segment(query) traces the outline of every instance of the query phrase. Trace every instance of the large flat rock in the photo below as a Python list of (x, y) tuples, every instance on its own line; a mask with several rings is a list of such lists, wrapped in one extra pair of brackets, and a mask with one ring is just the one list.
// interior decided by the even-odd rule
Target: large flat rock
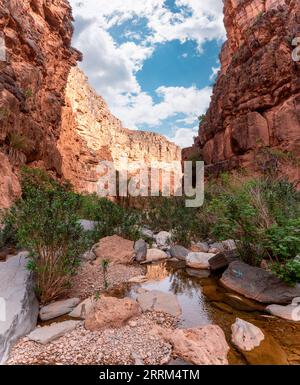
[(41, 308), (40, 311), (39, 315), (41, 320), (45, 321), (56, 318), (62, 315), (70, 313), (80, 302), (80, 298), (72, 298), (70, 299), (62, 300), (51, 303)]
[(210, 265), (209, 262), (211, 258), (215, 256), (215, 254), (209, 253), (196, 252), (192, 252), (187, 255), (186, 260), (186, 265), (191, 268), (198, 269), (210, 269)]
[(224, 272), (220, 281), (223, 286), (238, 293), (262, 303), (271, 304), (290, 304), (295, 297), (300, 297), (300, 289), (299, 285), (295, 287), (290, 287), (270, 272), (263, 269), (251, 266), (239, 261), (236, 261), (231, 263), (225, 272)]
[(177, 298), (174, 294), (169, 293), (165, 293), (157, 290), (152, 290), (150, 291), (146, 291), (138, 294), (137, 300), (141, 307), (143, 311), (154, 311), (167, 313), (173, 316), (179, 316), (181, 313), (181, 308)]
[(230, 348), (226, 341), (224, 333), (220, 327), (216, 325), (205, 325), (189, 329), (176, 329), (174, 330), (159, 328), (153, 331), (160, 335), (173, 346), (173, 354), (188, 363), (196, 365), (227, 365), (228, 361), (227, 356)]
[(34, 330), (28, 335), (29, 340), (31, 340), (44, 345), (49, 343), (57, 339), (76, 328), (76, 327), (82, 322), (78, 321), (68, 320), (70, 321), (66, 321), (58, 323), (54, 323), (48, 326), (40, 327), (38, 327)]
[(22, 253), (10, 258), (5, 262), (0, 262), (0, 364), (6, 360), (10, 349), (17, 339), (25, 335), (35, 328), (37, 322), (38, 312), (38, 303), (34, 291), (34, 282), (32, 273), (26, 269), (27, 261), (27, 253)]

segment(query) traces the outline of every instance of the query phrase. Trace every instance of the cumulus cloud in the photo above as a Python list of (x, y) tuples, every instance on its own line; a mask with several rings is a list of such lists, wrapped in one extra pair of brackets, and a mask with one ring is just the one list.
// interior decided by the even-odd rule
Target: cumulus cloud
[[(159, 44), (175, 40), (183, 42), (190, 40), (196, 42), (199, 53), (206, 41), (217, 39), (223, 39), (225, 35), (224, 31), (222, 10), (223, 0), (175, 0), (176, 10), (171, 11), (163, 0), (70, 0), (75, 18), (75, 31), (73, 45), (83, 53), (84, 59), (81, 66), (89, 78), (91, 84), (107, 101), (113, 113), (121, 119), (126, 127), (136, 129), (145, 125), (154, 128), (162, 124), (165, 119), (174, 118), (180, 127), (187, 125), (194, 125), (197, 116), (205, 112), (208, 106), (211, 92), (209, 87), (198, 89), (194, 86), (188, 87), (159, 87), (156, 92), (159, 101), (155, 103), (152, 97), (141, 89), (135, 74), (142, 69), (144, 61), (149, 59)], [(133, 26), (139, 20), (144, 20), (147, 28), (146, 32), (127, 31), (123, 36), (128, 40), (119, 44), (112, 38), (111, 29), (129, 20)], [(191, 132), (195, 132), (194, 128), (179, 128), (174, 134), (174, 140), (178, 143), (185, 143), (192, 138)], [(188, 139), (184, 139), (185, 134)]]
[(183, 148), (189, 147), (193, 145), (194, 141), (194, 136), (198, 136), (198, 128), (177, 128), (172, 136), (168, 139), (175, 143), (179, 146)]

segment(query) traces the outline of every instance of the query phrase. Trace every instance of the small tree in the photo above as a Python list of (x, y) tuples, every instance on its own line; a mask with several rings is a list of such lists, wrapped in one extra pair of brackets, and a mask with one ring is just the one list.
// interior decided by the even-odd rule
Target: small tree
[(16, 205), (10, 214), (14, 219), (17, 229), (17, 237), (19, 244), (30, 252), (30, 258), (28, 264), (28, 268), (36, 273), (37, 279), (36, 292), (43, 304), (60, 297), (68, 287), (70, 277), (77, 265), (77, 256), (84, 251), (86, 244), (84, 233), (82, 227), (78, 222), (78, 218), (76, 213), (78, 208), (78, 198), (75, 194), (68, 192), (61, 188), (45, 190), (27, 186), (26, 191), (26, 198), (20, 200)]

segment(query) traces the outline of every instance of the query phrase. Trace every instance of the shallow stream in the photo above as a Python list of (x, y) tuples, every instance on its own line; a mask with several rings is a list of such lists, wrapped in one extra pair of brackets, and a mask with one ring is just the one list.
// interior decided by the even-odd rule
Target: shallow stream
[[(300, 323), (284, 320), (268, 315), (261, 304), (247, 299), (235, 293), (231, 293), (219, 285), (219, 276), (209, 276), (209, 272), (190, 269), (186, 269), (181, 263), (164, 262), (145, 266), (148, 281), (142, 284), (133, 284), (126, 294), (134, 298), (141, 287), (148, 290), (158, 290), (176, 295), (182, 308), (179, 327), (187, 328), (207, 324), (216, 324), (221, 327), (231, 348), (229, 355), (229, 363), (234, 364), (281, 364), (285, 362), (291, 364), (300, 364)], [(241, 354), (231, 343), (231, 326), (237, 317), (252, 323), (261, 328), (265, 334), (265, 339), (259, 348), (254, 349), (251, 353)]]

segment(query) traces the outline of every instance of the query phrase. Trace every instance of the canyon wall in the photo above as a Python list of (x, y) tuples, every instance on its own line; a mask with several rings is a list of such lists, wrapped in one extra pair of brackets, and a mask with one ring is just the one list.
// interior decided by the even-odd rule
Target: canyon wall
[(73, 31), (71, 9), (67, 0), (0, 0), (0, 208), (9, 207), (21, 193), (18, 177), (20, 166), (25, 165), (42, 168), (57, 178), (68, 179), (78, 191), (93, 191), (95, 186), (95, 168), (100, 160), (113, 160), (117, 164), (121, 154), (128, 156), (130, 160), (140, 160), (144, 161), (159, 160), (163, 161), (180, 160), (181, 156), (179, 148), (161, 136), (151, 133), (132, 131), (123, 128), (120, 121), (112, 115), (104, 101), (89, 86), (85, 77), (76, 67), (77, 63), (81, 58), (81, 54), (70, 45)]
[[(198, 150), (207, 165), (207, 170), (214, 172), (228, 170), (239, 166), (246, 167), (253, 167), (258, 149), (264, 147), (278, 152), (289, 153), (294, 157), (299, 159), (300, 155), (300, 62), (292, 61), (292, 51), (296, 48), (292, 46), (293, 37), (300, 36), (300, 0), (224, 0), (224, 20), (227, 33), (227, 40), (223, 47), (220, 57), (221, 67), (213, 92), (211, 103), (205, 118), (200, 124), (199, 135), (196, 139), (193, 149), (186, 150), (187, 155), (192, 151)], [(299, 165), (286, 170), (293, 179), (300, 180)]]
[(71, 69), (68, 79), (65, 96), (67, 105), (63, 108), (62, 121), (62, 131), (58, 145), (63, 161), (63, 174), (75, 185), (77, 190), (91, 192), (95, 191), (97, 178), (96, 167), (100, 160), (109, 160), (114, 163), (116, 170), (122, 170), (122, 157), (126, 156), (129, 162), (142, 162), (150, 166), (151, 161), (171, 162), (181, 160), (181, 149), (161, 135), (149, 132), (129, 130), (123, 127), (121, 121), (112, 115), (106, 103), (90, 86), (86, 77), (82, 71), (76, 67)]
[(60, 136), (62, 108), (64, 104), (64, 98), (65, 88), (70, 68), (75, 65), (81, 55), (71, 47), (72, 27), (71, 8), (66, 0), (0, 0), (0, 36), (1, 40), (0, 77), (0, 207), (8, 207), (20, 192), (20, 187), (15, 173), (22, 164), (35, 164), (53, 172), (58, 176), (62, 176), (62, 161), (56, 143)]

